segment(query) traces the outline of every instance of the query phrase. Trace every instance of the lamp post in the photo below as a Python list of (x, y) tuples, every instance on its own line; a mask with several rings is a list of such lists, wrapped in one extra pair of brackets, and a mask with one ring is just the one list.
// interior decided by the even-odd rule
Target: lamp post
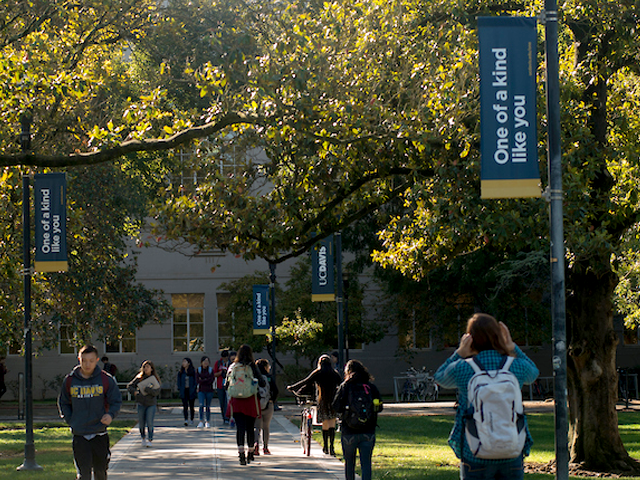
[[(24, 345), (25, 367), (25, 439), (24, 462), (16, 470), (25, 471), (42, 470), (41, 466), (35, 462), (35, 449), (33, 433), (33, 407), (32, 384), (32, 343), (31, 320), (31, 282), (30, 233), (31, 229), (30, 220), (30, 175), (23, 175), (23, 237), (24, 313)], [(31, 134), (30, 129), (31, 117), (29, 113), (24, 113), (20, 118), (22, 129), (19, 138), (20, 145), (23, 153), (27, 153), (30, 147)]]
[(545, 42), (548, 132), (549, 209), (551, 250), (550, 258), (552, 289), (553, 349), (553, 358), (555, 413), (556, 478), (560, 480), (568, 480), (568, 426), (567, 403), (567, 345), (566, 330), (564, 242), (563, 223), (563, 203), (561, 152), (561, 133), (559, 95), (558, 16), (557, 0), (545, 0)]
[(275, 297), (276, 265), (275, 263), (269, 263), (270, 273), (270, 300), (271, 304), (270, 313), (271, 317), (270, 321), (272, 334), (271, 347), (272, 345), (272, 354), (273, 364), (272, 373), (274, 384), (276, 381), (276, 368), (277, 364), (276, 355), (276, 332)]

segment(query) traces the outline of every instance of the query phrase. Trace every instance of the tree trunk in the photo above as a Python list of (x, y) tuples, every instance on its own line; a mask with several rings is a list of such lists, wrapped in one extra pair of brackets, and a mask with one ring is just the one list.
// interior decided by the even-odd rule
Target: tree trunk
[[(600, 258), (599, 262), (589, 261), (574, 263), (570, 276), (570, 294), (567, 298), (568, 336), (569, 340), (568, 359), (568, 382), (570, 435), (569, 439), (571, 463), (579, 463), (588, 470), (607, 472), (621, 472), (640, 471), (640, 464), (629, 456), (620, 438), (616, 408), (618, 389), (618, 378), (616, 368), (616, 348), (618, 339), (613, 327), (612, 300), (617, 278), (610, 268), (602, 269), (603, 265), (610, 265), (606, 259)], [(592, 269), (592, 265), (599, 265), (599, 274)]]

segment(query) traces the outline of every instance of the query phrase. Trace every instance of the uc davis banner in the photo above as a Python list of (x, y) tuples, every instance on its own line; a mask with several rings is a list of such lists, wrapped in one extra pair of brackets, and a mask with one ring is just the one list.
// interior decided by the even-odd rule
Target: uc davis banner
[(66, 178), (64, 173), (35, 174), (35, 241), (36, 248), (35, 261), (35, 272), (51, 272), (68, 271), (66, 244)]
[(256, 335), (266, 335), (269, 331), (270, 326), (269, 317), (269, 285), (253, 285), (253, 333)]
[(335, 301), (334, 284), (334, 249), (333, 234), (321, 240), (313, 247), (311, 252), (312, 272), (312, 302)]
[(523, 17), (480, 17), (478, 21), (481, 111), (481, 198), (510, 198), (539, 197), (541, 193), (537, 148), (536, 109), (536, 47), (537, 35), (535, 18)]

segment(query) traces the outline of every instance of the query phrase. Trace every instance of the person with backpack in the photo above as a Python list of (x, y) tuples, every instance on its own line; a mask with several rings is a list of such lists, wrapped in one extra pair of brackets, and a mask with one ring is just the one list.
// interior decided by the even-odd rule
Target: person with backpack
[(532, 383), (540, 373), (536, 366), (513, 341), (507, 326), (490, 315), (478, 313), (469, 318), (466, 332), (461, 339), (458, 349), (435, 373), (435, 380), (443, 388), (458, 388), (458, 407), (449, 441), (450, 446), (461, 462), (461, 480), (494, 479), (523, 480), (524, 476), (524, 466), (523, 457), (528, 455), (533, 441), (528, 429), (522, 406), (521, 389), (523, 385)]
[[(252, 349), (249, 345), (243, 344), (238, 350), (234, 363), (230, 365), (226, 379), (227, 394), (230, 398), (227, 414), (235, 420), (236, 428), (236, 441), (238, 449), (239, 461), (242, 466), (254, 461), (255, 429), (255, 420), (261, 413), (258, 396), (258, 387), (265, 387), (267, 383), (260, 372), (254, 361)], [(245, 454), (245, 435), (248, 449), (248, 453)]]
[(270, 432), (270, 425), (274, 412), (274, 407), (275, 401), (278, 395), (278, 388), (274, 378), (270, 373), (271, 369), (270, 362), (266, 359), (259, 359), (255, 362), (261, 374), (267, 380), (265, 388), (259, 388), (261, 412), (261, 416), (256, 419), (255, 432), (255, 437), (254, 456), (259, 455), (260, 436), (261, 431), (262, 433), (263, 454), (267, 455), (271, 454), (268, 447)]
[(181, 367), (177, 375), (177, 383), (179, 395), (183, 404), (184, 425), (186, 426), (190, 424), (193, 425), (195, 413), (195, 400), (197, 396), (196, 379), (196, 373), (191, 358), (185, 357), (182, 361)]
[(375, 444), (375, 430), (377, 426), (377, 415), (383, 408), (380, 393), (376, 386), (372, 383), (373, 379), (364, 365), (359, 360), (349, 360), (345, 367), (345, 380), (338, 388), (333, 403), (334, 410), (341, 414), (341, 439), (343, 454), (345, 462), (345, 480), (355, 480), (355, 461), (359, 451), (362, 480), (372, 480), (372, 455)]
[(334, 442), (335, 436), (337, 415), (333, 407), (333, 402), (338, 386), (342, 381), (340, 375), (332, 366), (330, 355), (322, 354), (318, 361), (317, 368), (308, 376), (304, 379), (292, 385), (287, 387), (287, 389), (296, 392), (307, 391), (315, 386), (317, 390), (317, 397), (318, 409), (317, 420), (322, 423), (323, 441), (323, 453), (335, 456)]
[(229, 349), (223, 349), (220, 354), (220, 359), (216, 361), (213, 368), (216, 379), (216, 390), (223, 420), (223, 424), (228, 422), (226, 415), (226, 409), (228, 401), (224, 384), (229, 366), (230, 366), (229, 355)]
[(139, 373), (129, 383), (127, 388), (130, 393), (134, 394), (137, 405), (140, 435), (143, 447), (152, 447), (154, 432), (154, 421), (157, 408), (157, 399), (161, 390), (161, 382), (156, 372), (154, 364), (150, 360), (145, 360), (142, 364)]
[(201, 357), (200, 367), (198, 367), (196, 374), (196, 382), (198, 386), (199, 416), (199, 423), (196, 428), (210, 428), (210, 407), (214, 393), (214, 383), (215, 379), (213, 369), (210, 365), (210, 359), (207, 355)]
[(118, 368), (117, 370), (116, 365), (110, 362), (108, 356), (104, 356), (100, 359), (103, 363), (103, 370), (108, 373), (112, 375), (115, 379)]
[(113, 377), (98, 366), (99, 356), (96, 347), (92, 345), (86, 345), (80, 349), (78, 357), (79, 363), (64, 379), (58, 401), (59, 414), (70, 427), (73, 435), (72, 445), (74, 462), (76, 467), (78, 480), (92, 480), (92, 470), (95, 480), (106, 480), (110, 454), (107, 428), (119, 412), (122, 404), (121, 393)]

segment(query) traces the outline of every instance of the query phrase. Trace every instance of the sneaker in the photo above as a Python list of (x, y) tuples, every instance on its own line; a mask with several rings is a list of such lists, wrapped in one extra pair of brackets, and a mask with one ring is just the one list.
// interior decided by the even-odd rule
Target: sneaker
[(188, 426), (188, 424), (189, 424), (187, 420), (184, 421), (184, 426)]
[(229, 423), (229, 426), (232, 428), (236, 427), (235, 426), (235, 420), (233, 419), (231, 419)]
[(208, 422), (205, 423), (205, 428), (210, 428), (210, 423)]
[(153, 446), (152, 441), (150, 440), (148, 440), (146, 446), (148, 448), (154, 447)]
[(142, 446), (142, 447), (146, 447), (147, 446), (147, 442), (145, 438), (142, 438), (141, 442)]
[(271, 455), (271, 453), (267, 447), (265, 446), (263, 450), (263, 454), (266, 455)]
[(254, 452), (253, 452), (255, 456), (259, 456), (260, 455), (259, 450), (259, 446), (257, 442), (254, 447)]
[(197, 428), (202, 428), (204, 427), (204, 423), (201, 421), (200, 421), (197, 426)]

